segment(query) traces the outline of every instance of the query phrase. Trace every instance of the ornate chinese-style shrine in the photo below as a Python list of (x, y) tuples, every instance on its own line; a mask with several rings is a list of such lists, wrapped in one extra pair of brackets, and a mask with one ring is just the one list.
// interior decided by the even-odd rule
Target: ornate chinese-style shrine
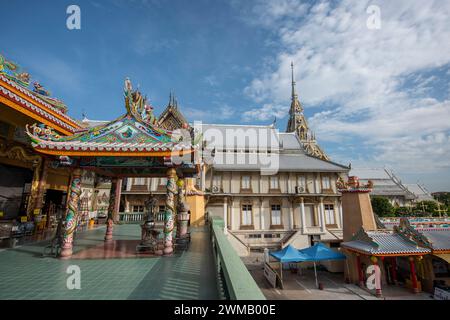
[(148, 104), (147, 99), (137, 90), (133, 90), (130, 80), (126, 78), (124, 92), (126, 114), (111, 122), (77, 132), (68, 136), (60, 136), (44, 125), (37, 125), (27, 126), (26, 130), (31, 139), (33, 148), (40, 153), (58, 159), (61, 166), (66, 166), (72, 168), (72, 173), (69, 199), (65, 218), (66, 224), (61, 256), (68, 257), (72, 254), (73, 235), (78, 221), (78, 203), (80, 195), (81, 169), (91, 170), (101, 175), (112, 178), (112, 185), (105, 241), (111, 241), (113, 234), (113, 216), (114, 208), (117, 203), (115, 199), (117, 186), (121, 178), (138, 176), (143, 177), (156, 177), (167, 176), (166, 195), (166, 208), (164, 223), (164, 254), (169, 255), (173, 252), (173, 245), (172, 232), (174, 228), (174, 221), (177, 210), (176, 200), (178, 192), (177, 184), (183, 186), (181, 180), (197, 174), (197, 168), (194, 164), (194, 156), (197, 142), (192, 130), (185, 129), (170, 131), (159, 127), (158, 121), (153, 114), (153, 108)]
[[(365, 288), (368, 278), (375, 280), (375, 292), (377, 296), (382, 296), (382, 285), (393, 284), (398, 284), (398, 263), (402, 262), (410, 267), (407, 281), (414, 294), (420, 291), (416, 264), (420, 263), (424, 255), (431, 253), (430, 249), (418, 243), (404, 233), (385, 229), (373, 212), (369, 196), (373, 186), (371, 180), (365, 185), (360, 185), (358, 177), (352, 176), (347, 183), (341, 180), (336, 184), (341, 192), (344, 214), (344, 241), (341, 245), (347, 257), (348, 263), (345, 272), (346, 280), (358, 284)], [(371, 265), (376, 277), (368, 277), (366, 273)]]

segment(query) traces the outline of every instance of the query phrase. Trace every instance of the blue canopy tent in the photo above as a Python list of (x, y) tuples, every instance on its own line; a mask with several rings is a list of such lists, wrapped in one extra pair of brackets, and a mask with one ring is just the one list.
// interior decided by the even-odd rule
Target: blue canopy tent
[(307, 257), (309, 259), (304, 261), (313, 261), (314, 265), (314, 268), (316, 283), (317, 288), (318, 284), (316, 268), (316, 261), (333, 260), (341, 260), (346, 259), (346, 256), (341, 253), (334, 251), (321, 243), (316, 243), (314, 246), (303, 249), (297, 251)]
[(269, 255), (280, 261), (280, 277), (282, 281), (282, 263), (292, 262), (296, 262), (309, 261), (310, 257), (300, 252), (297, 249), (290, 245), (279, 251), (269, 253), (271, 254)]

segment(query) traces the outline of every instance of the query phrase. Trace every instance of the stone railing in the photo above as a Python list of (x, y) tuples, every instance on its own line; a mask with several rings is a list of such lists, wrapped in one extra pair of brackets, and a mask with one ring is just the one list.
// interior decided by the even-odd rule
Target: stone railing
[(209, 221), (211, 241), (217, 274), (218, 287), (221, 294), (224, 299), (237, 300), (267, 300), (263, 294), (237, 253), (231, 245), (223, 231), (224, 229), (224, 222), (222, 218), (211, 217)]
[[(145, 213), (143, 212), (120, 212), (119, 215), (119, 222), (128, 223), (139, 223), (143, 222), (145, 217)], [(155, 216), (155, 221), (157, 222), (164, 221), (164, 212), (158, 212)]]
[(127, 213), (121, 212), (119, 214), (119, 222), (128, 223), (139, 223), (143, 222), (145, 214), (142, 212), (131, 212)]

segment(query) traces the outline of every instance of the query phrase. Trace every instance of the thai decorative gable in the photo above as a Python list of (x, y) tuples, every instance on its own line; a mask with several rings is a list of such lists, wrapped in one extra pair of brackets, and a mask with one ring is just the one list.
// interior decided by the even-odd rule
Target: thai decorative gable
[(170, 94), (169, 103), (165, 110), (161, 114), (158, 121), (158, 125), (162, 128), (169, 130), (174, 130), (182, 128), (186, 128), (188, 123), (187, 121), (178, 108), (178, 103), (174, 95)]

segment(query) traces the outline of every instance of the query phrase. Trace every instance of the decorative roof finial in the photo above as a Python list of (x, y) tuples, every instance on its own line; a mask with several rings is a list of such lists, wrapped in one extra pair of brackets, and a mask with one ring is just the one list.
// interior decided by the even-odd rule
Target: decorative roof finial
[(297, 98), (297, 94), (295, 89), (296, 83), (294, 77), (294, 65), (292, 61), (291, 62), (291, 77), (292, 93), (292, 101), (295, 101)]

